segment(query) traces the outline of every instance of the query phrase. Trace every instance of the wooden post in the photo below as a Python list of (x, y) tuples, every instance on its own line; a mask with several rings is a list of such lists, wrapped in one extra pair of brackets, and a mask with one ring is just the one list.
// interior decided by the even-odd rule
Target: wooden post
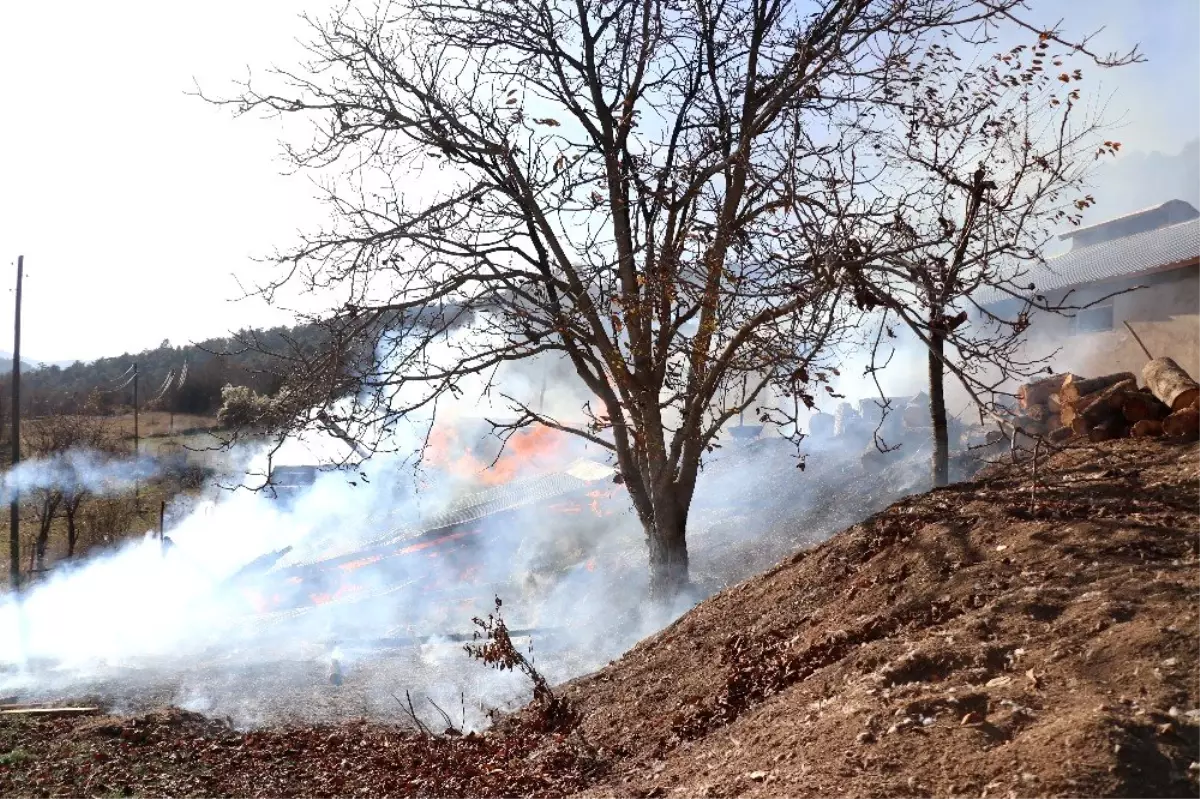
[[(15, 468), (20, 460), (20, 413), (19, 402), (21, 306), (23, 271), (23, 256), (18, 256), (17, 279), (15, 297), (15, 318), (12, 374), (11, 372), (12, 395), (11, 440), (12, 453), (10, 468)], [(10, 587), (15, 592), (19, 591), (20, 583), (19, 495), (14, 488), (10, 504)]]
[(1150, 360), (1154, 360), (1154, 358), (1139, 336), (1134, 330), (1128, 321), (1124, 321), (1124, 324), (1145, 354)]
[(140, 513), (140, 506), (139, 481), (136, 476), (137, 462), (140, 452), (139, 431), (138, 372), (137, 364), (135, 361), (133, 373), (133, 404), (134, 438), (135, 498), (135, 513)]
[(165, 500), (160, 501), (159, 528), (160, 547), (164, 555), (166, 551), (165, 536)]

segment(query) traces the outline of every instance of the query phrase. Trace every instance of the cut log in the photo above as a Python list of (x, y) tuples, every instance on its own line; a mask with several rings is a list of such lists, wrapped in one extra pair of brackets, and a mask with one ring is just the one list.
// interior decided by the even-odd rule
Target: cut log
[(1171, 412), (1167, 406), (1155, 397), (1140, 390), (1128, 395), (1122, 405), (1122, 412), (1127, 421), (1134, 423), (1145, 420), (1161, 420)]
[(1103, 424), (1113, 417), (1119, 417), (1123, 420), (1122, 408), (1127, 399), (1137, 394), (1135, 381), (1131, 379), (1111, 385), (1102, 391), (1097, 393), (1094, 399), (1089, 402), (1086, 408), (1081, 411), (1076, 407), (1075, 414), (1086, 423), (1089, 430), (1093, 427)]
[(1136, 389), (1136, 378), (1131, 372), (1122, 372), (1089, 379), (1080, 378), (1074, 375), (1068, 375), (1059, 391), (1060, 403), (1064, 406), (1077, 402), (1080, 398), (1103, 390), (1113, 385), (1127, 381), (1133, 381)]
[(1163, 425), (1161, 421), (1152, 419), (1144, 419), (1134, 423), (1131, 428), (1130, 435), (1137, 438), (1146, 437), (1155, 437), (1163, 435)]
[(1012, 424), (1026, 433), (1030, 435), (1039, 435), (1047, 432), (1048, 428), (1046, 424), (1047, 416), (1042, 419), (1036, 419), (1030, 416), (1016, 416), (1012, 420)]
[(1044, 405), (1049, 402), (1051, 395), (1057, 394), (1068, 377), (1072, 377), (1076, 380), (1081, 379), (1068, 373), (1063, 373), (1049, 376), (1032, 381), (1019, 387), (1017, 393), (1018, 400), (1021, 408), (1026, 409), (1034, 405)]
[(1194, 440), (1200, 436), (1200, 410), (1192, 408), (1185, 408), (1166, 417), (1162, 422), (1164, 435), (1182, 438), (1188, 440)]
[(1088, 433), (1089, 440), (1093, 442), (1100, 442), (1122, 437), (1126, 433), (1127, 427), (1123, 418), (1119, 416), (1113, 416), (1102, 423), (1091, 428)]
[[(1070, 402), (1064, 401), (1060, 410), (1060, 415), (1064, 425), (1071, 426), (1079, 416), (1089, 408), (1093, 403), (1099, 399), (1103, 392), (1095, 392)], [(1134, 385), (1133, 381), (1127, 381), (1118, 385), (1128, 386)]]
[(1171, 358), (1164, 357), (1151, 360), (1143, 367), (1142, 374), (1144, 382), (1153, 391), (1154, 395), (1174, 411), (1187, 408), (1200, 398), (1200, 385)]
[(1073, 430), (1069, 427), (1058, 427), (1050, 432), (1048, 436), (1049, 440), (1056, 443), (1064, 441), (1072, 437), (1074, 434)]
[(1063, 405), (1060, 411), (1060, 417), (1064, 426), (1070, 427), (1078, 417), (1081, 412), (1094, 400), (1096, 395), (1092, 395), (1077, 402)]
[(1042, 404), (1031, 404), (1025, 408), (1025, 415), (1040, 422), (1045, 421), (1051, 414), (1047, 406)]

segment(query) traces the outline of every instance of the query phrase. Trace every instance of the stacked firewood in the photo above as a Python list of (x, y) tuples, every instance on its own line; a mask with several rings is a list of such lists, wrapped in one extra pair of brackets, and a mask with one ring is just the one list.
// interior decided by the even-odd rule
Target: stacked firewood
[(1194, 440), (1200, 437), (1200, 385), (1172, 359), (1163, 357), (1150, 360), (1143, 369), (1141, 388), (1133, 372), (1123, 372), (1087, 379), (1070, 373), (1052, 375), (1021, 386), (1017, 394), (1021, 413), (1013, 422), (1029, 435), (1043, 435), (1058, 442), (1078, 435), (1095, 442), (1126, 436), (1141, 437), (1164, 436)]

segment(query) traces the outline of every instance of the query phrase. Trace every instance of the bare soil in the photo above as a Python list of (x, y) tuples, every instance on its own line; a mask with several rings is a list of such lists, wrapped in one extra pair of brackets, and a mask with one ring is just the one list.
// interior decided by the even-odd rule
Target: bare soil
[(1038, 464), (1038, 484), (1030, 464), (993, 466), (976, 480), (904, 499), (814, 548), (797, 553), (759, 576), (721, 592), (600, 671), (559, 687), (580, 720), (572, 730), (547, 731), (532, 708), (503, 720), (482, 736), (420, 737), (397, 726), (361, 723), (270, 728), (240, 734), (222, 723), (173, 710), (132, 717), (0, 718), (0, 795), (348, 795), (826, 796), (1196, 796), (1200, 791), (1200, 608), (1197, 603), (1200, 532), (1198, 446), (1128, 438), (1096, 445), (1074, 445)]

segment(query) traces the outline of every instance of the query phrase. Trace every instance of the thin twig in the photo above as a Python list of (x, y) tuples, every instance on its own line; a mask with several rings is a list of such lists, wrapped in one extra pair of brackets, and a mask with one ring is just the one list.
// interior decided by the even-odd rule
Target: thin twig
[(427, 696), (427, 700), (443, 718), (448, 731), (461, 732), (461, 730), (454, 725), (451, 718), (449, 716), (432, 698)]
[(429, 729), (420, 719), (415, 712), (409, 691), (406, 689), (407, 706), (393, 693), (391, 694), (397, 703), (406, 713), (417, 727), (419, 733), (430, 737), (434, 737), (432, 732)]

